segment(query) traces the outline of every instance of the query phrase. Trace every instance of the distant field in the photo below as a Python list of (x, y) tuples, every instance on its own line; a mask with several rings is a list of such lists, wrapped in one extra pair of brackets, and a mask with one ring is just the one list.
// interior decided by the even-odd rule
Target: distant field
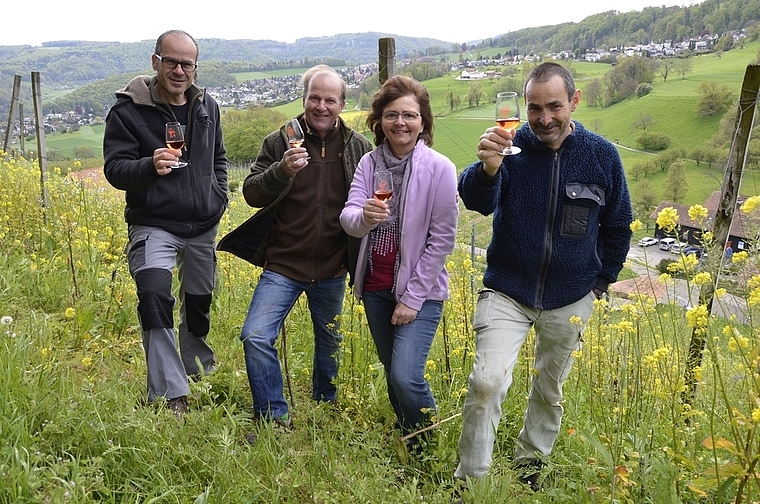
[[(54, 149), (60, 153), (60, 155), (69, 157), (73, 156), (73, 152), (76, 147), (85, 146), (90, 147), (97, 158), (102, 156), (102, 143), (105, 125), (97, 125), (95, 126), (82, 126), (77, 132), (62, 134), (54, 134), (46, 135), (45, 140), (47, 149)], [(27, 145), (36, 145), (35, 140), (31, 144), (27, 143)]]

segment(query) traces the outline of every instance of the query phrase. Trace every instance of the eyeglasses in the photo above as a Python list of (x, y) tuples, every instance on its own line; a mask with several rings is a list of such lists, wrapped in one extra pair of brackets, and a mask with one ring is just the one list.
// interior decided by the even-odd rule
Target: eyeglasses
[(175, 59), (166, 57), (160, 56), (162, 55), (154, 54), (159, 61), (161, 61), (163, 68), (175, 69), (177, 65), (181, 65), (184, 72), (189, 73), (194, 72), (198, 65), (196, 62), (184, 61), (179, 61)]
[(404, 122), (410, 122), (414, 121), (422, 115), (418, 112), (414, 112), (406, 111), (401, 113), (393, 111), (389, 111), (382, 114), (382, 119), (391, 122), (395, 122), (400, 116)]

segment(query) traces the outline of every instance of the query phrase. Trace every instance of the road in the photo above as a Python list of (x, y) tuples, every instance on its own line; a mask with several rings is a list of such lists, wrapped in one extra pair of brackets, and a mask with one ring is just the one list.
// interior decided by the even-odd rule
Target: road
[[(660, 274), (656, 267), (662, 259), (674, 259), (679, 257), (669, 252), (660, 250), (656, 245), (644, 248), (633, 243), (628, 254), (628, 263), (632, 270), (639, 275), (649, 275), (654, 283)], [(664, 294), (657, 299), (661, 303), (675, 303), (688, 309), (699, 301), (699, 287), (694, 285), (689, 286), (685, 280), (675, 278), (672, 283), (667, 284)], [(741, 323), (748, 323), (746, 301), (730, 294), (714, 299), (712, 315), (727, 318), (735, 317)]]

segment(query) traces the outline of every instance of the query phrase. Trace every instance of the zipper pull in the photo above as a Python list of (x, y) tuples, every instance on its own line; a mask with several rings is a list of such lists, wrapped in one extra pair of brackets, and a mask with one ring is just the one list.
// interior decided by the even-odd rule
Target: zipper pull
[(321, 157), (324, 158), (326, 154), (325, 151), (325, 144), (324, 140), (322, 140), (321, 153)]

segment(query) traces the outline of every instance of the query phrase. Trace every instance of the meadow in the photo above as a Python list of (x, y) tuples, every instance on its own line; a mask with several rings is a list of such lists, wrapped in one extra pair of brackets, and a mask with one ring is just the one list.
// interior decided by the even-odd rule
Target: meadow
[[(296, 427), (289, 432), (255, 424), (238, 335), (260, 270), (228, 254), (219, 253), (219, 280), (212, 307), (211, 342), (221, 363), (218, 371), (191, 384), (190, 410), (182, 424), (165, 408), (145, 405), (145, 367), (134, 290), (124, 256), (123, 194), (104, 185), (98, 177), (79, 180), (69, 175), (76, 165), (52, 165), (48, 182), (50, 208), (40, 208), (39, 169), (34, 161), (0, 155), (0, 361), (0, 503), (447, 503), (451, 501), (462, 407), (475, 349), (471, 322), (484, 261), (461, 247), (448, 259), (452, 291), (427, 366), (441, 421), (423, 455), (409, 455), (398, 436), (383, 377), (361, 307), (348, 292), (341, 322), (344, 336), (337, 408), (310, 401), (312, 337), (306, 299), (299, 300), (287, 320), (281, 359), (287, 358), (288, 391)], [(466, 503), (622, 503), (683, 504), (760, 502), (760, 372), (760, 335), (755, 323), (760, 295), (757, 257), (737, 252), (731, 269), (742, 317), (727, 319), (708, 316), (706, 306), (695, 296), (684, 309), (675, 293), (715, 283), (724, 270), (716, 259), (697, 272), (695, 261), (684, 257), (666, 274), (643, 277), (666, 291), (661, 304), (644, 293), (598, 302), (565, 390), (563, 427), (536, 494), (518, 482), (510, 463), (532, 376), (532, 334), (521, 355), (503, 411), (491, 474), (469, 484), (462, 494)], [(442, 110), (436, 121), (436, 146), (462, 168), (474, 158), (474, 146), (483, 128), (492, 124), (490, 104), (459, 118)], [(620, 145), (633, 145), (636, 104), (647, 97), (618, 105), (600, 124), (618, 132)], [(219, 234), (229, 231), (253, 212), (234, 191)], [(689, 343), (696, 334), (706, 344), (700, 364), (687, 363)], [(684, 107), (677, 130), (689, 136), (693, 108)], [(638, 278), (643, 265), (628, 263), (620, 278)], [(680, 84), (675, 80), (655, 86), (651, 99)], [(719, 167), (691, 176), (720, 181)], [(256, 445), (246, 444), (245, 433), (260, 429)], [(715, 304), (726, 305), (730, 296), (718, 288)], [(652, 154), (620, 150), (627, 160)], [(760, 201), (751, 198), (744, 211), (757, 212)], [(694, 196), (694, 215), (701, 215), (701, 198)], [(459, 226), (465, 243), (470, 220)], [(477, 221), (486, 237), (488, 218)], [(577, 118), (595, 112), (582, 106)], [(236, 186), (245, 174), (232, 172)], [(756, 48), (744, 50), (751, 61)]]
[[(133, 288), (123, 253), (127, 233), (122, 218), (122, 195), (95, 178), (75, 181), (64, 167), (52, 170), (49, 182), (50, 208), (40, 209), (38, 166), (25, 160), (5, 158), (0, 169), (5, 184), (0, 188), (0, 388), (0, 475), (0, 502), (313, 503), (446, 503), (451, 499), (461, 410), (475, 348), (470, 324), (483, 261), (458, 249), (450, 258), (451, 294), (427, 367), (441, 422), (423, 456), (409, 456), (394, 427), (395, 419), (386, 396), (384, 377), (360, 306), (347, 294), (341, 328), (344, 337), (337, 409), (310, 401), (312, 338), (306, 302), (300, 299), (285, 326), (288, 390), (295, 422), (294, 431), (282, 431), (254, 423), (238, 335), (259, 270), (227, 254), (220, 254), (210, 339), (221, 363), (218, 371), (191, 384), (190, 411), (180, 424), (167, 409), (144, 405), (144, 363)], [(661, 305), (645, 295), (598, 302), (565, 392), (563, 428), (537, 494), (518, 482), (509, 464), (531, 378), (532, 347), (530, 339), (515, 371), (515, 381), (506, 400), (490, 476), (470, 483), (463, 495), (465, 502), (700, 503), (756, 502), (760, 497), (760, 478), (755, 466), (760, 454), (756, 433), (760, 418), (760, 340), (755, 325), (708, 317), (696, 298), (688, 311), (675, 301), (675, 284), (686, 281), (695, 287), (714, 281), (717, 265), (695, 273), (695, 264), (684, 258), (679, 269), (650, 281), (664, 285), (672, 300)], [(697, 393), (693, 401), (684, 401), (687, 349), (693, 330), (704, 336), (706, 347), (701, 365), (696, 367)], [(734, 254), (741, 281), (750, 287), (741, 304), (750, 321), (760, 296), (753, 258)], [(239, 193), (234, 193), (220, 230), (222, 234), (251, 214)], [(247, 445), (244, 434), (259, 428), (259, 442)], [(622, 277), (636, 277), (631, 264)]]

